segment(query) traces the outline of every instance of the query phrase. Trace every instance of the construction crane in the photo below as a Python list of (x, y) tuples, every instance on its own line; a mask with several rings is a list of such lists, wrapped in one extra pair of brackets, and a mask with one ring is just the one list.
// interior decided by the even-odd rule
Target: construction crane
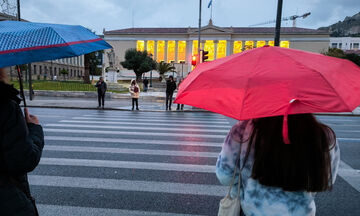
[[(293, 22), (293, 27), (296, 27), (296, 21), (298, 18), (302, 18), (304, 19), (310, 15), (311, 15), (311, 12), (307, 12), (309, 13), (306, 13), (302, 15), (295, 15), (287, 17), (282, 18), (282, 21), (287, 21), (292, 20)], [(261, 23), (250, 25), (249, 27), (257, 26), (262, 25), (276, 23), (276, 20), (271, 20), (273, 21), (269, 21)]]

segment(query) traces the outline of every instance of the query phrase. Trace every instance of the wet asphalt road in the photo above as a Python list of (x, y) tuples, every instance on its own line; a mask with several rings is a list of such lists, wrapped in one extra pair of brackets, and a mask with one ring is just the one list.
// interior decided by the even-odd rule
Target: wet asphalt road
[[(215, 114), (198, 112), (194, 113), (162, 112), (136, 112), (31, 108), (31, 112), (39, 117), (44, 127), (46, 138), (46, 145), (40, 165), (29, 177), (32, 191), (38, 202), (41, 215), (166, 215), (170, 216), (185, 215), (217, 215), (218, 202), (226, 194), (226, 188), (219, 184), (214, 173), (217, 153), (221, 150), (222, 142), (234, 121)], [(342, 164), (345, 165), (331, 192), (318, 194), (316, 198), (317, 215), (355, 215), (360, 215), (360, 117), (334, 116), (319, 116), (320, 120), (330, 125), (336, 132), (340, 142)]]

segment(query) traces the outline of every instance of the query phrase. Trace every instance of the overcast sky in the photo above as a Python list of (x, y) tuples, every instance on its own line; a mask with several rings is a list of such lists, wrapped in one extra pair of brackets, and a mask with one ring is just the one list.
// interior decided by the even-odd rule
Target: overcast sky
[[(186, 27), (190, 26), (195, 27), (198, 25), (198, 6), (199, 0), (21, 0), (21, 12), (22, 18), (35, 22), (43, 22), (69, 24), (79, 24), (94, 30), (98, 33), (102, 33), (103, 27), (107, 30), (112, 30), (131, 27), (134, 25), (136, 27)], [(327, 26), (345, 18), (347, 16), (351, 16), (360, 11), (360, 0), (284, 0), (283, 13), (284, 17), (296, 14), (300, 15), (307, 12), (312, 12), (311, 16), (305, 19), (299, 19), (297, 23), (298, 27), (313, 28), (317, 28), (323, 26)], [(221, 26), (229, 26), (246, 27), (253, 24), (274, 20), (276, 16), (277, 0), (213, 0), (213, 17), (214, 25)], [(210, 11), (207, 7), (210, 0), (203, 0), (203, 4), (202, 25), (207, 25), (210, 15)], [(291, 26), (292, 22), (288, 21), (281, 24), (284, 26)], [(273, 24), (264, 26), (275, 26)]]

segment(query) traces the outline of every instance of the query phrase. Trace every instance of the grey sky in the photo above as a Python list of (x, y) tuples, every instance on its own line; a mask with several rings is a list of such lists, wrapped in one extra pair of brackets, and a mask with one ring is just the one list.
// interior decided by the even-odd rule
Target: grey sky
[[(31, 21), (70, 24), (79, 24), (94, 30), (98, 33), (101, 33), (103, 28), (110, 30), (132, 27), (132, 19), (135, 27), (185, 27), (190, 26), (194, 27), (198, 25), (198, 0), (23, 0), (21, 6), (22, 12), (22, 17)], [(313, 14), (304, 20), (300, 19), (297, 23), (298, 27), (315, 28), (332, 24), (356, 13), (360, 11), (360, 0), (284, 0), (283, 16), (290, 16), (296, 14), (302, 14), (309, 11)], [(245, 26), (275, 19), (276, 14), (277, 0), (213, 0), (213, 20), (215, 25), (222, 26)], [(209, 0), (203, 0), (203, 20), (202, 24), (206, 25), (210, 16), (210, 11), (207, 7)], [(282, 23), (283, 26), (292, 26), (291, 21)]]

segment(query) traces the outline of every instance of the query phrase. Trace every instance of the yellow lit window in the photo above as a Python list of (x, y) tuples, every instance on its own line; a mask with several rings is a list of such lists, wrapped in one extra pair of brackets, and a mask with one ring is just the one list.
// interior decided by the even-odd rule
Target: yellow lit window
[(158, 41), (157, 44), (157, 61), (159, 62), (164, 61), (165, 55), (165, 41)]
[(266, 42), (264, 41), (257, 41), (256, 45), (257, 49), (258, 47), (262, 47), (266, 45)]
[(226, 40), (219, 40), (217, 47), (217, 54), (216, 58), (219, 59), (225, 57), (226, 57), (226, 49), (227, 47)]
[(155, 41), (150, 40), (152, 41), (147, 41), (147, 50), (148, 54), (153, 56), (154, 58), (155, 43)]
[(242, 41), (234, 41), (233, 53), (235, 54), (238, 53), (242, 52)]
[(280, 43), (280, 47), (289, 48), (289, 41), (281, 41)]
[(178, 41), (178, 62), (183, 61), (187, 60), (186, 59), (186, 41)]
[(167, 54), (167, 59), (166, 63), (167, 62), (175, 61), (175, 41), (168, 41)]
[(145, 42), (142, 40), (138, 40), (137, 43), (137, 49), (136, 47), (137, 51), (144, 51), (144, 46)]
[(274, 46), (274, 41), (269, 41), (268, 44), (270, 46)]
[(246, 41), (245, 44), (245, 50), (249, 50), (254, 48), (254, 41)]
[(214, 44), (213, 40), (206, 40), (204, 47), (204, 50), (209, 52), (208, 55), (208, 60), (210, 61), (214, 60)]
[[(193, 55), (197, 55), (198, 53), (198, 40), (193, 40), (193, 52), (192, 50)], [(200, 44), (200, 48), (202, 48), (202, 44)]]

